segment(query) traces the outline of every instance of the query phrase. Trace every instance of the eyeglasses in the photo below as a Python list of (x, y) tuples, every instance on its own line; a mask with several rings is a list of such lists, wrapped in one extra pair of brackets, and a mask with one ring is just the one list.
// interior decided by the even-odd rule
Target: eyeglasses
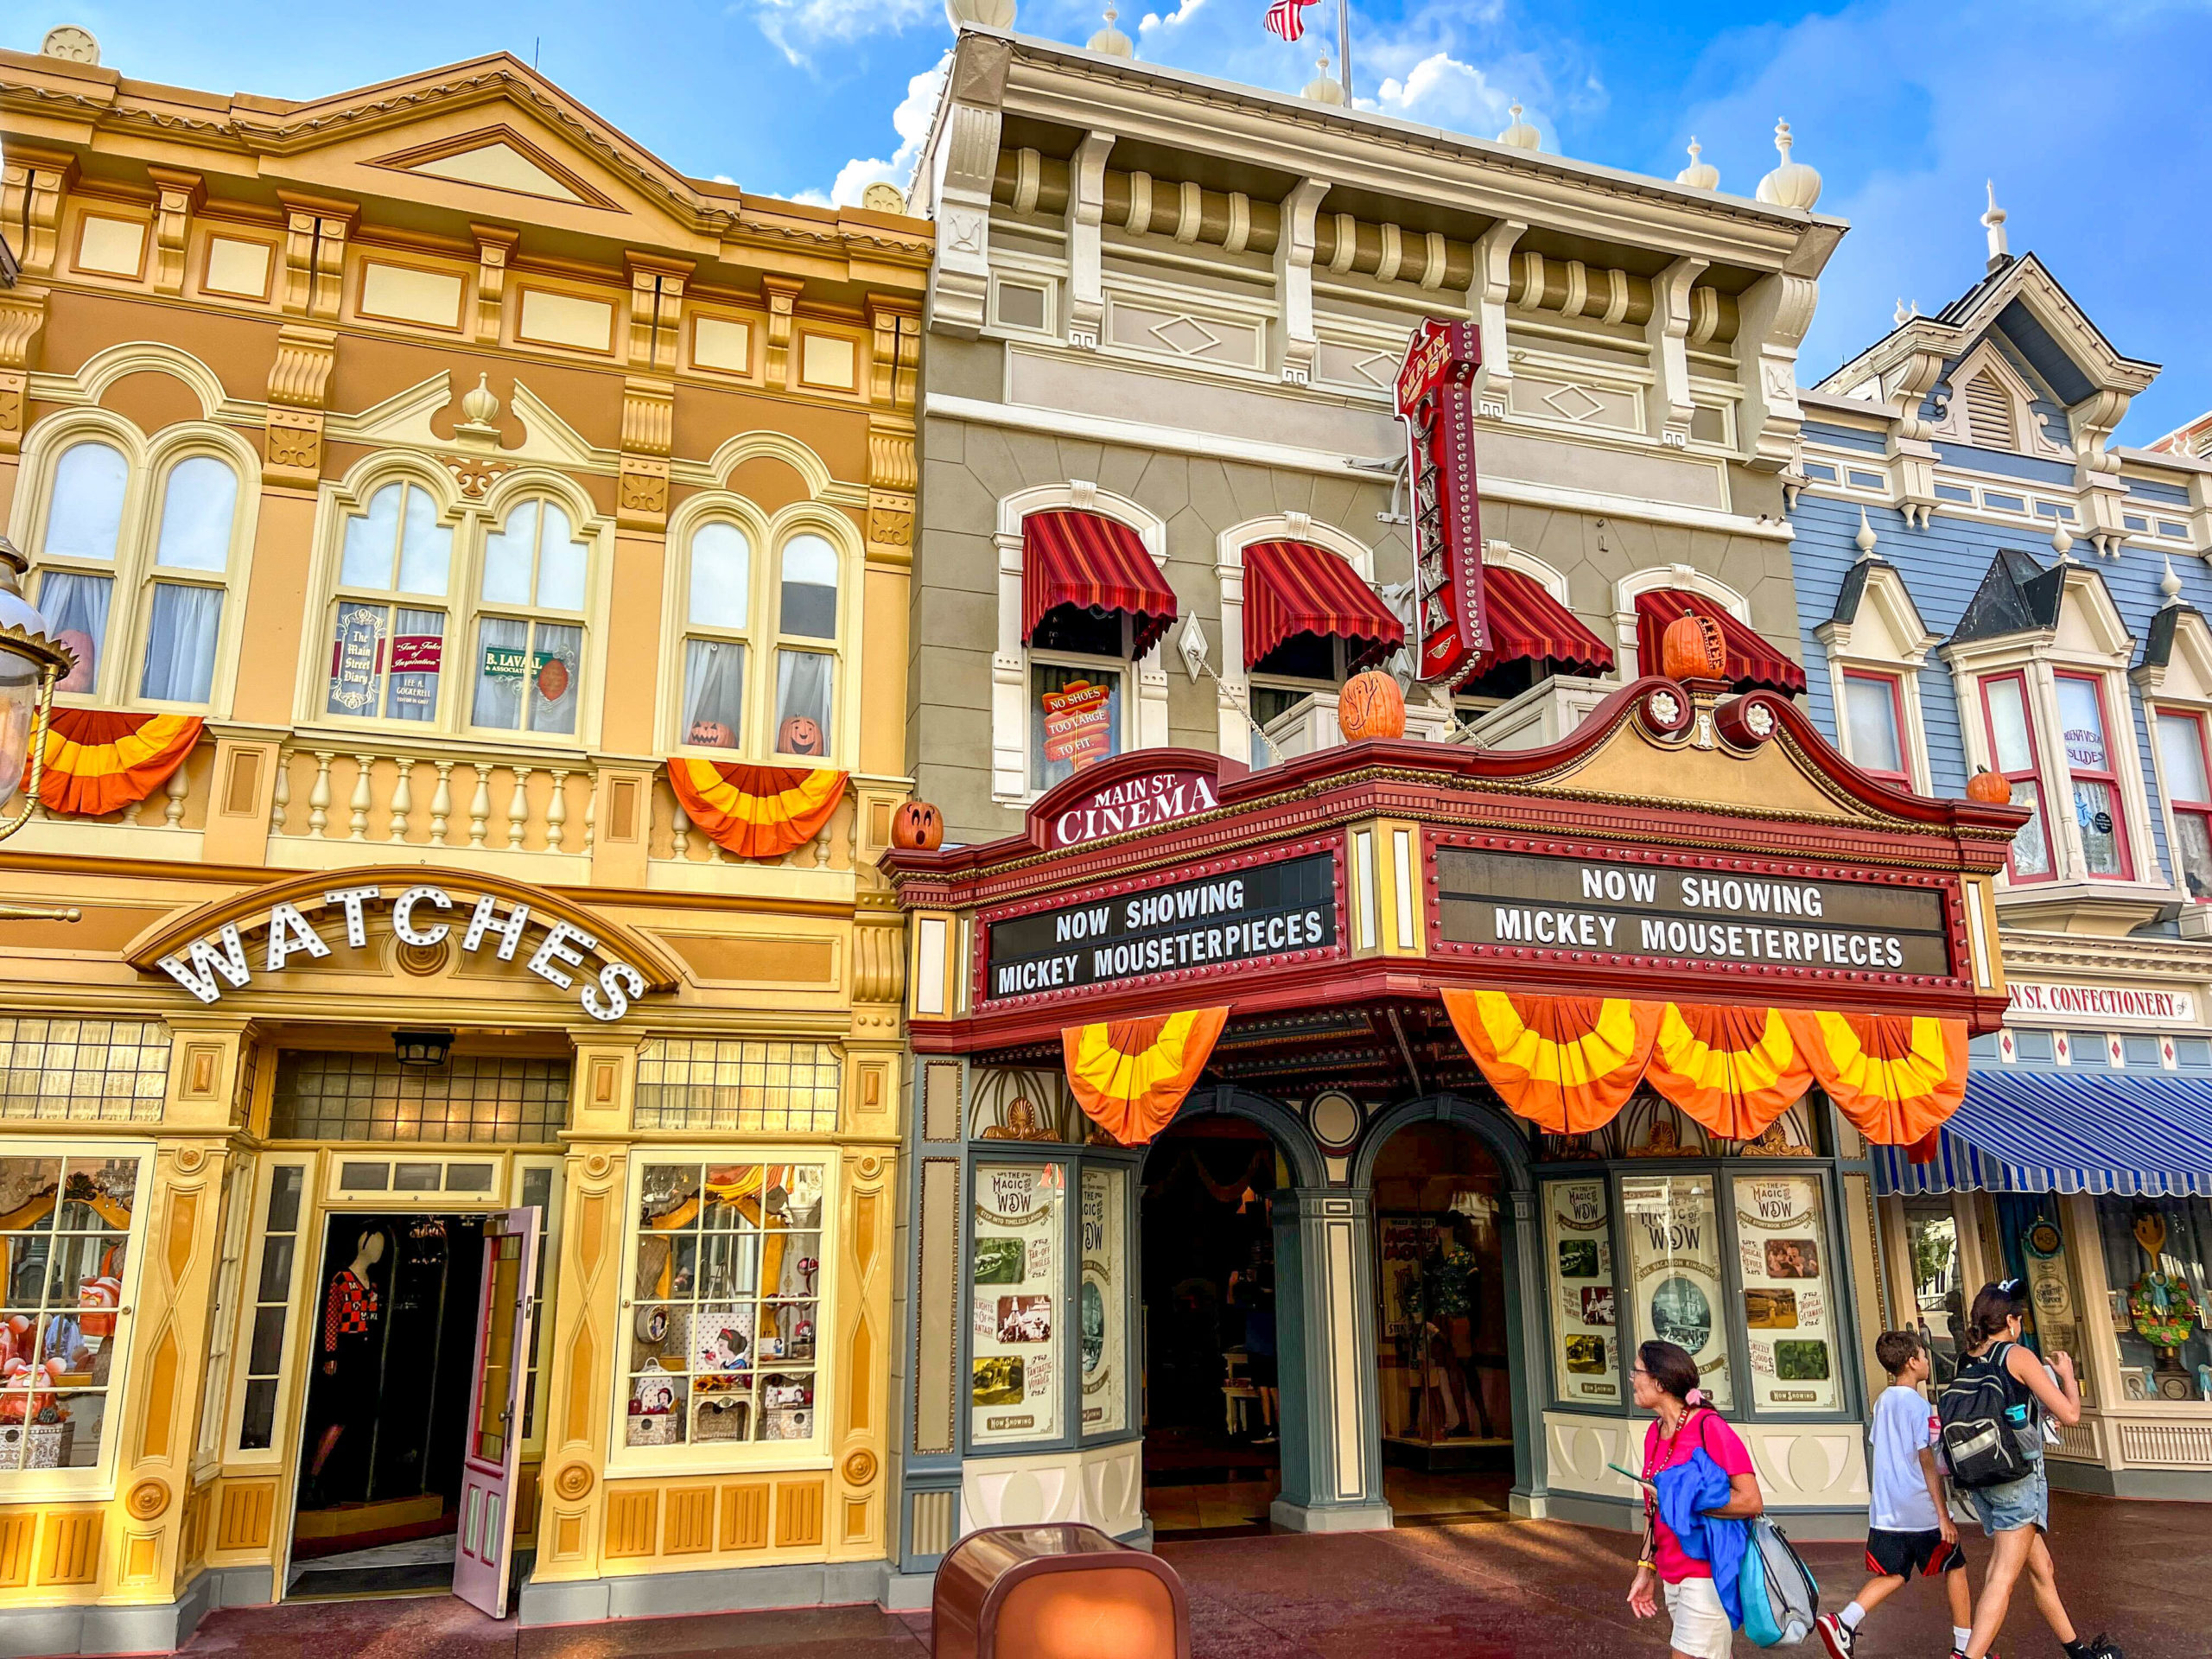
[(1640, 1365), (1631, 1368), (1630, 1375), (1631, 1378), (1641, 1377), (1649, 1380), (1652, 1374)]

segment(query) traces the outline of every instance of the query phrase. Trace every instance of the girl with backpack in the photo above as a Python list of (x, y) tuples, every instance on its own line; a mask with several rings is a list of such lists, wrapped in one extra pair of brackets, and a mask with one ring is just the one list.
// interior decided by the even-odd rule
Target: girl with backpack
[(2025, 1281), (2015, 1278), (1984, 1286), (1972, 1303), (1959, 1371), (1938, 1401), (1942, 1437), (1955, 1484), (1965, 1492), (1993, 1546), (1965, 1659), (1986, 1659), (2005, 1621), (2013, 1588), (2024, 1570), (2039, 1611), (2070, 1659), (2123, 1659), (2101, 1632), (2093, 1643), (2081, 1643), (2058, 1593), (2048, 1545), (2049, 1488), (2044, 1460), (2044, 1419), (2070, 1427), (2082, 1419), (2080, 1394), (2070, 1355), (2054, 1351), (2049, 1367), (2019, 1341), (2028, 1303)]
[(1713, 1563), (1686, 1553), (1682, 1541), (1661, 1515), (1656, 1483), (1661, 1473), (1691, 1460), (1701, 1449), (1727, 1478), (1727, 1502), (1701, 1512), (1709, 1517), (1748, 1521), (1764, 1513), (1764, 1499), (1751, 1457), (1738, 1434), (1714, 1412), (1699, 1382), (1699, 1370), (1689, 1353), (1674, 1343), (1655, 1340), (1641, 1344), (1630, 1376), (1636, 1404), (1656, 1418), (1647, 1431), (1643, 1463), (1648, 1522), (1645, 1544), (1627, 1600), (1638, 1618), (1655, 1617), (1659, 1610), (1654, 1587), (1662, 1586), (1672, 1624), (1673, 1659), (1730, 1659), (1734, 1625), (1716, 1585)]

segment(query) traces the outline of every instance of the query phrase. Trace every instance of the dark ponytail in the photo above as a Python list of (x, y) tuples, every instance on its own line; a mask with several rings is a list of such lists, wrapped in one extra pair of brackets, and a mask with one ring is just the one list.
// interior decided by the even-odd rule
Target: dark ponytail
[(1661, 1339), (1643, 1342), (1637, 1350), (1639, 1363), (1656, 1386), (1665, 1393), (1687, 1402), (1689, 1395), (1699, 1389), (1700, 1372), (1693, 1357), (1680, 1345)]
[(1966, 1334), (1968, 1347), (1977, 1350), (2006, 1335), (2011, 1319), (2024, 1316), (2028, 1306), (2024, 1280), (2010, 1278), (1985, 1285), (1976, 1295), (1971, 1306)]

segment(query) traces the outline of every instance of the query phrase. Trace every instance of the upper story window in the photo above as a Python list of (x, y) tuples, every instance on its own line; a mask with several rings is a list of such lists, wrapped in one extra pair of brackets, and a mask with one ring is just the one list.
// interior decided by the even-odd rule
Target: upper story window
[(2160, 709), (2154, 717), (2164, 790), (2172, 814), (2174, 856), (2177, 872), (2192, 900), (2212, 901), (2212, 785), (2204, 715)]
[(731, 502), (676, 531), (684, 572), (669, 598), (671, 626), (683, 636), (679, 679), (668, 686), (677, 722), (672, 735), (679, 747), (719, 753), (827, 760), (839, 750), (836, 721), (840, 682), (843, 553), (825, 534), (804, 525), (777, 534), (741, 504)]
[(1851, 757), (1861, 769), (1902, 789), (1910, 790), (1902, 691), (1898, 677), (1853, 671), (1843, 675), (1846, 725)]
[(239, 474), (230, 459), (201, 450), (175, 451), (142, 469), (149, 476), (134, 481), (134, 463), (117, 443), (88, 435), (67, 445), (55, 460), (33, 552), (41, 571), (35, 601), (54, 631), (76, 652), (78, 665), (58, 686), (61, 693), (114, 704), (134, 702), (200, 709), (212, 702), (223, 641), (228, 587), (241, 545)]
[(1984, 678), (1980, 683), (1993, 766), (2011, 783), (2012, 805), (2030, 808), (2032, 815), (2014, 837), (2008, 861), (2008, 874), (2014, 883), (2050, 879), (2055, 874), (2037, 764), (2033, 720), (2029, 707), (2024, 675), (2017, 672)]
[(1128, 671), (1131, 655), (1133, 625), (1126, 612), (1079, 613), (1071, 607), (1051, 613), (1033, 634), (1029, 659), (1031, 716), (1029, 787), (1041, 791), (1064, 780), (1083, 766), (1122, 752), (1126, 738)]
[(2087, 676), (2061, 673), (2054, 677), (2066, 771), (2070, 783), (2073, 812), (2081, 838), (2087, 874), (2130, 880), (2133, 874), (2117, 772), (2107, 741), (2103, 692), (2098, 680)]
[[(409, 476), (377, 486), (339, 524), (336, 582), (328, 614), (330, 652), (319, 710), (326, 716), (573, 739), (579, 732), (591, 607), (594, 544), (567, 505), (548, 493), (524, 494), (490, 519), (466, 512), (455, 522), (430, 484)], [(457, 650), (460, 672), (448, 674), (447, 658)]]

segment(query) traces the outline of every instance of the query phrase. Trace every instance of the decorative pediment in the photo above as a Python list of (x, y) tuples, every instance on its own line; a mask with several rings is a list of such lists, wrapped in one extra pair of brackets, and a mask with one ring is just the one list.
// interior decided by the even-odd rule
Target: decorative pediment
[(1940, 639), (1926, 626), (1900, 573), (1885, 560), (1870, 556), (1856, 562), (1847, 571), (1830, 619), (1815, 630), (1816, 636), (1834, 656), (1918, 668)]
[(512, 194), (614, 210), (616, 204), (579, 174), (507, 125), (486, 127), (376, 158), (367, 164)]
[(2212, 706), (2212, 628), (2196, 608), (2177, 603), (2170, 603), (2155, 614), (2145, 639), (2141, 659), (2132, 676), (2139, 684), (2164, 701)]
[[(440, 436), (433, 423), (435, 416), (454, 405), (455, 395), (451, 373), (441, 372), (358, 413), (332, 416), (327, 427), (329, 439), (376, 448), (400, 447), (443, 451), (456, 448), (454, 440)], [(608, 471), (620, 462), (617, 452), (595, 448), (521, 380), (513, 381), (510, 413), (524, 429), (524, 440), (518, 447), (498, 448), (494, 459), (507, 463), (541, 462), (565, 468)]]

